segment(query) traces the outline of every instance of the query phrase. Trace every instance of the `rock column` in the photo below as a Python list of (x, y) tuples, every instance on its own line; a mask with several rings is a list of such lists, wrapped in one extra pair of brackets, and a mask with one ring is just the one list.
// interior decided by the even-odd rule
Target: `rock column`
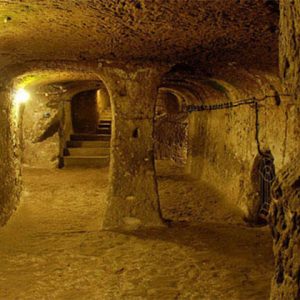
[(113, 119), (111, 146), (110, 181), (110, 186), (107, 201), (107, 206), (104, 218), (103, 227), (105, 229), (125, 227), (125, 228), (134, 229), (140, 226), (159, 226), (163, 224), (160, 210), (155, 170), (154, 159), (154, 145), (153, 136), (155, 107), (160, 79), (160, 75), (158, 71), (150, 67), (142, 68), (137, 67), (125, 68), (119, 68), (103, 67), (101, 74), (102, 79), (105, 81), (111, 99)]

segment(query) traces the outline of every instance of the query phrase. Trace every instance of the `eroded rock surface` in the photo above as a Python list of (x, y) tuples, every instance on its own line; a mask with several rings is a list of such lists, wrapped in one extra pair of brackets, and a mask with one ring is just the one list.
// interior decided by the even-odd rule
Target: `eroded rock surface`
[[(295, 142), (297, 147), (294, 155), (294, 159), (281, 170), (277, 181), (273, 188), (273, 194), (274, 200), (271, 218), (271, 222), (274, 244), (275, 264), (276, 270), (272, 285), (271, 296), (272, 299), (300, 299), (300, 230), (300, 195), (299, 190), (300, 186), (299, 157), (299, 138)], [(300, 82), (299, 68), (300, 66), (300, 44), (299, 40), (300, 28), (300, 1), (287, 1), (283, 0), (281, 3), (281, 8), (280, 29), (281, 33), (280, 44), (280, 63), (281, 73), (287, 90), (293, 94), (298, 114), (299, 116)], [(295, 128), (299, 131), (299, 117), (295, 123)]]
[(96, 1), (92, 0), (82, 1), (56, 1), (42, 0), (34, 2), (27, 0), (3, 0), (1, 4), (1, 18), (2, 26), (0, 35), (2, 42), (0, 61), (0, 65), (5, 65), (8, 61), (39, 60), (88, 60), (102, 58), (122, 60), (135, 59), (147, 59), (163, 61), (196, 60), (205, 65), (214, 61), (225, 62), (240, 62), (258, 65), (276, 65), (277, 52), (278, 2), (257, 0), (249, 1), (237, 1), (233, 0), (219, 1), (178, 0), (174, 1), (147, 0), (129, 1)]

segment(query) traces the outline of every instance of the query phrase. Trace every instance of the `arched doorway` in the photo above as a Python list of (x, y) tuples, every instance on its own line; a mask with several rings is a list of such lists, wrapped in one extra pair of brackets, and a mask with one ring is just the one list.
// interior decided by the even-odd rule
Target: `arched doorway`
[(97, 89), (93, 89), (82, 91), (71, 98), (71, 124), (72, 132), (68, 135), (69, 139), (64, 144), (63, 157), (61, 166), (68, 167), (105, 167), (109, 165), (110, 157), (110, 147), (112, 120), (111, 106), (109, 96), (104, 86), (100, 85)]

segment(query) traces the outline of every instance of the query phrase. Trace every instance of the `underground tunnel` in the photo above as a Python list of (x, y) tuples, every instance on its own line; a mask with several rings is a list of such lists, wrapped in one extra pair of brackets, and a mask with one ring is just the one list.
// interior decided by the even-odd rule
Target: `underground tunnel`
[(175, 0), (58, 1), (2, 0), (0, 4), (0, 154), (0, 299), (150, 299), (270, 299), (275, 300), (300, 299), (300, 170), (299, 166), (300, 60), (300, 0), (294, 0)]

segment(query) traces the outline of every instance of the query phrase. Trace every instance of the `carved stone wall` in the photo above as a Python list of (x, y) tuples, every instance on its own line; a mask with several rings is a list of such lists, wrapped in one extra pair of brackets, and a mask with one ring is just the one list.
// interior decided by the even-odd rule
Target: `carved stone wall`
[(21, 190), (21, 184), (20, 159), (19, 161), (20, 153), (19, 145), (20, 143), (19, 134), (20, 120), (20, 107), (14, 104), (13, 100), (12, 89), (11, 87), (0, 91), (0, 137), (1, 135), (0, 144), (0, 181), (1, 185), (0, 192), (0, 227), (6, 223), (18, 204)]
[(187, 159), (188, 124), (187, 119), (187, 115), (166, 114), (160, 118), (156, 119), (155, 126), (155, 159), (170, 159), (180, 164), (185, 164)]
[(293, 141), (295, 145), (294, 159), (281, 170), (276, 183), (273, 187), (273, 200), (271, 219), (270, 217), (273, 240), (273, 246), (275, 257), (275, 275), (272, 282), (271, 299), (300, 299), (300, 187), (299, 140), (299, 123), (300, 111), (299, 107), (300, 95), (300, 0), (281, 0), (280, 11), (281, 9), (280, 24), (280, 63), (281, 75), (287, 91), (293, 94), (293, 98), (291, 102), (294, 103), (298, 117), (294, 119), (294, 131), (298, 133), (297, 138)]
[(33, 167), (49, 168), (58, 166), (59, 146), (59, 133), (58, 135), (62, 110), (62, 103), (60, 97), (57, 95), (51, 95), (47, 96), (43, 95), (37, 95), (32, 93), (31, 99), (26, 104), (23, 115), (23, 144), (22, 142), (23, 157), (22, 162), (26, 165)]

